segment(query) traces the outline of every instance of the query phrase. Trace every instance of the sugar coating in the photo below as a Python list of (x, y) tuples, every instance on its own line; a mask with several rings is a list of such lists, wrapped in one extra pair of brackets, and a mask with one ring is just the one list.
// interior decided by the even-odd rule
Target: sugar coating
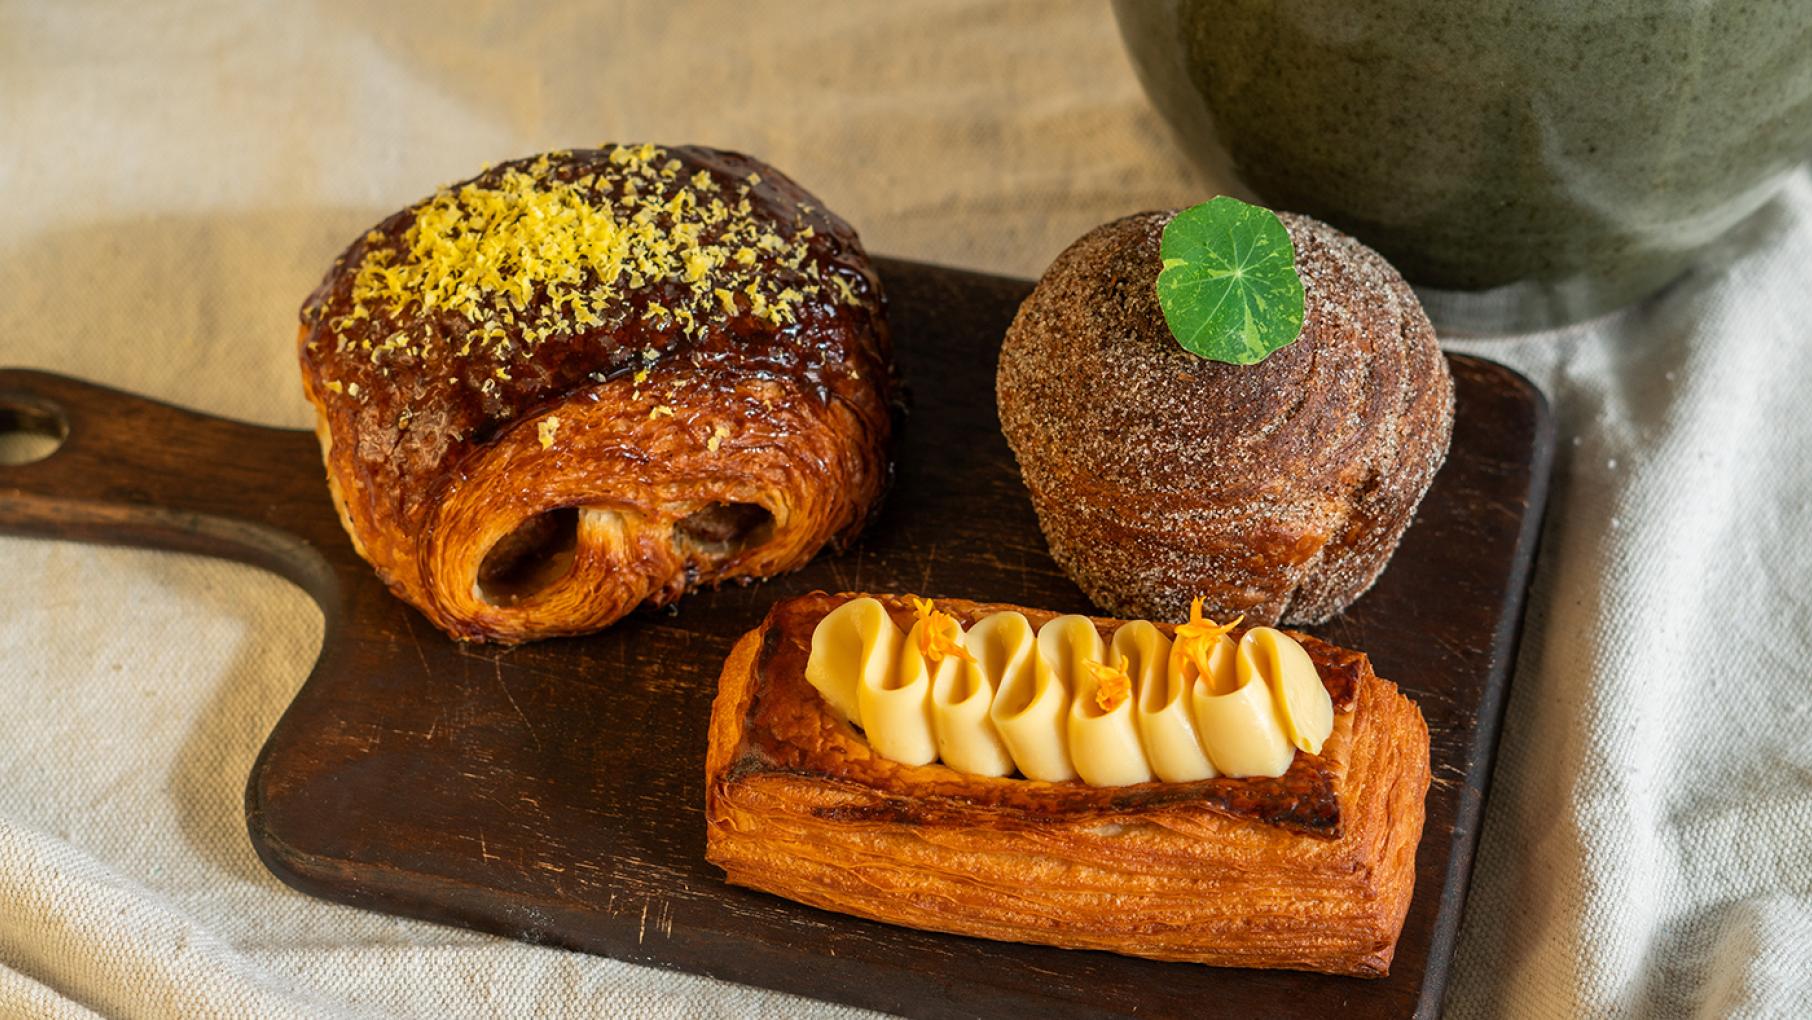
[(1213, 363), (1181, 349), (1167, 330), (1155, 292), (1162, 230), (1175, 212), (1145, 212), (1099, 227), (1061, 253), (1020, 309), (1005, 338), (996, 380), (1000, 416), (1054, 557), (1093, 601), (1116, 615), (1180, 621), (1197, 594), (1220, 616), (1245, 613), (1249, 622), (1319, 623), (1369, 589), (1391, 554), (1446, 453), (1452, 425), (1452, 383), (1429, 321), (1401, 276), (1373, 251), (1333, 228), (1305, 217), (1280, 213), (1295, 246), (1306, 297), (1303, 336), (1254, 367)]

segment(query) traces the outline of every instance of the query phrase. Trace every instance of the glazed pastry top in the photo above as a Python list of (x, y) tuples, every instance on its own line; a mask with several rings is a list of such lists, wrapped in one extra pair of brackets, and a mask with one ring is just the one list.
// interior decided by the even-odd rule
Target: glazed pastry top
[(1236, 642), (1226, 627), (1202, 618), (1200, 600), (1173, 640), (1147, 621), (1126, 622), (1105, 639), (1093, 620), (1075, 615), (1053, 617), (1035, 629), (1020, 612), (991, 612), (968, 629), (926, 600), (909, 599), (918, 618), (905, 635), (877, 599), (853, 598), (825, 615), (814, 629), (804, 675), (836, 713), (861, 729), (875, 753), (913, 767), (939, 761), (969, 775), (1004, 776), (1016, 770), (1028, 779), (1056, 783), (1079, 778), (1089, 786), (1123, 786), (1160, 779), (1185, 782), (1216, 777), (1279, 777), (1289, 770), (1298, 750), (1317, 755), (1333, 730), (1334, 704), (1309, 654), (1291, 636), (1267, 627), (1250, 628)]
[[(707, 385), (753, 374), (786, 380), (809, 397), (828, 401), (889, 374), (880, 288), (852, 229), (782, 174), (746, 156), (704, 148), (640, 145), (560, 152), (499, 165), (387, 218), (346, 249), (302, 309), (304, 369), (332, 416), (353, 422), (361, 459), (373, 473), (395, 468), (401, 482), (429, 480), (518, 417), (593, 384), (629, 375), (658, 402), (662, 385)], [(419, 486), (404, 486), (404, 501), (420, 500)]]

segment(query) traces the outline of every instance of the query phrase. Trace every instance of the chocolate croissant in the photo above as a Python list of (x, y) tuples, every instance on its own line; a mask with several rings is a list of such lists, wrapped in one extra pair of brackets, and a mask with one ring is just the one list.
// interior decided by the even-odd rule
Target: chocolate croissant
[(1316, 623), (1338, 612), (1369, 588), (1386, 564), (1446, 454), (1452, 426), (1452, 382), (1433, 330), (1413, 292), (1381, 256), (1343, 233), (1310, 218), (1282, 213), (1304, 288), (1305, 320), (1300, 338), (1250, 367), (1209, 361), (1184, 350), (1171, 335), (1155, 294), (1162, 232), (1173, 214), (1149, 211), (1093, 229), (1059, 256), (1021, 307), (1005, 338), (996, 378), (1000, 418), (1054, 558), (1097, 605), (1114, 614), (1181, 620), (1193, 595), (1204, 595), (1213, 615), (1245, 615), (1250, 622)]
[[(908, 764), (883, 756), (807, 676), (818, 625), (838, 609), (867, 596), (815, 594), (781, 602), (733, 648), (713, 706), (707, 762), (707, 854), (731, 882), (828, 909), (922, 929), (1214, 965), (1298, 969), (1359, 976), (1387, 974), (1408, 908), (1430, 774), (1428, 732), (1419, 710), (1358, 653), (1294, 633), (1331, 701), (1332, 719), (1317, 753), (1298, 750), (1280, 775), (1101, 785), (960, 772), (945, 764)], [(1054, 614), (1017, 607), (940, 599), (938, 608), (966, 629), (995, 614), (1020, 614), (1041, 631)], [(914, 626), (908, 599), (874, 596), (902, 632)], [(1104, 642), (1134, 623), (1094, 618)]]
[(354, 545), (394, 592), (455, 638), (511, 642), (601, 629), (641, 604), (665, 604), (698, 585), (766, 577), (799, 567), (826, 544), (850, 540), (868, 519), (888, 480), (887, 450), (894, 382), (882, 289), (854, 231), (783, 174), (748, 156), (702, 148), (641, 145), (553, 153), (496, 166), (387, 218), (347, 248), (303, 307), (299, 355), (335, 502)]

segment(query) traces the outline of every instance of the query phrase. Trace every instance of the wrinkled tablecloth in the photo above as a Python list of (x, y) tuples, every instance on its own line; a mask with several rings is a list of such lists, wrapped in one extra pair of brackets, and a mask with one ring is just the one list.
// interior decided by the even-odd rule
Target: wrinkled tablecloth
[[(292, 350), (296, 307), (347, 239), (433, 187), (505, 157), (605, 140), (700, 141), (757, 153), (794, 175), (859, 227), (872, 251), (1031, 276), (1085, 229), (1131, 210), (1191, 203), (1229, 186), (1191, 168), (1138, 89), (1106, 7), (1096, 3), (566, 3), (0, 3), (0, 364), (44, 367), (239, 419), (307, 426)], [(1518, 366), (1553, 400), (1560, 431), (1556, 487), (1449, 1001), (1453, 1016), (1812, 1016), (1812, 192), (1805, 174), (1731, 240), (1727, 265), (1696, 272), (1638, 308), (1558, 333), (1453, 343)], [(288, 890), (259, 866), (243, 830), (241, 787), (260, 743), (305, 675), (320, 637), (320, 618), (302, 593), (255, 569), (189, 556), (1, 538), (0, 544), (0, 1016), (836, 1016), (851, 1010), (333, 905)]]

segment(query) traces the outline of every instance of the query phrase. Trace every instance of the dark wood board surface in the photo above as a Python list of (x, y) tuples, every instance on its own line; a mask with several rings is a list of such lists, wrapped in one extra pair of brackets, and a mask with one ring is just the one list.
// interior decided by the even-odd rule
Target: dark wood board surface
[(1454, 947), (1544, 504), (1553, 436), (1544, 402), (1527, 380), (1486, 360), (1452, 356), (1458, 406), (1452, 454), (1378, 587), (1317, 633), (1370, 653), (1378, 670), (1416, 698), (1431, 727), (1433, 776), (1414, 898), (1391, 976), (1375, 981), (1282, 972), (1231, 971), (926, 933), (835, 915), (726, 885), (704, 858), (703, 761), (714, 679), (728, 648), (777, 598), (814, 589), (904, 591), (1085, 612), (1088, 603), (1050, 560), (993, 413), (993, 367), (1001, 336), (1029, 283), (883, 259), (900, 363), (913, 397), (897, 451), (898, 480), (881, 515), (856, 547), (765, 584), (690, 595), (672, 611), (639, 613), (603, 634), (506, 649), (456, 645), (388, 593), (352, 550), (332, 510), (313, 434), (233, 423), (45, 373), (0, 370), (0, 428), (67, 435), (58, 452), (37, 463), (0, 467), (0, 531), (192, 551), (248, 561), (288, 577), (312, 595), (326, 616), (322, 656), (255, 763), (245, 799), (250, 837), (263, 860), (287, 884), (330, 900), (915, 1016), (1278, 1015), (1378, 1017), (1438, 1014)]

